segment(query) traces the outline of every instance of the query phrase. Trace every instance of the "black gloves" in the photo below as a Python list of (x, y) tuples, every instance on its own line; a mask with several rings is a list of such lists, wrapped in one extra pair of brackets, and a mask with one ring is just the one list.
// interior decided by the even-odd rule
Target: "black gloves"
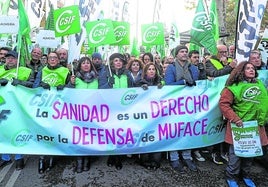
[(11, 84), (14, 86), (18, 86), (16, 85), (21, 84), (21, 81), (17, 79), (14, 78)]
[(161, 89), (164, 85), (162, 83), (158, 83), (157, 86), (158, 89)]
[(147, 90), (148, 89), (148, 85), (147, 84), (143, 84), (141, 87), (144, 89), (142, 90)]
[(190, 83), (186, 81), (186, 86), (193, 87), (191, 86), (196, 86), (196, 82), (194, 80), (193, 83)]
[(109, 77), (108, 83), (110, 87), (111, 86), (112, 87), (114, 83), (114, 77)]
[(65, 86), (66, 85), (59, 85), (55, 88), (57, 88), (57, 90), (63, 90)]
[(8, 80), (4, 78), (1, 78), (0, 81), (0, 85), (2, 86), (6, 86), (6, 85), (8, 82)]
[[(44, 88), (45, 89), (49, 89), (50, 91), (50, 85), (46, 83), (42, 82), (41, 82), (40, 86)], [(66, 85), (59, 85), (55, 88), (58, 90), (63, 90), (65, 86)]]
[(45, 89), (50, 89), (50, 85), (46, 83), (42, 82), (41, 82), (40, 86), (44, 88)]
[(199, 62), (197, 66), (199, 70), (204, 70), (204, 65), (201, 61), (200, 64)]

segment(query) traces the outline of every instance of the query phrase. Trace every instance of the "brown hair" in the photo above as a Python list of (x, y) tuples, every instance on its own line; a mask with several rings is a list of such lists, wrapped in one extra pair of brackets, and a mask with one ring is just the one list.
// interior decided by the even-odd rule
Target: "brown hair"
[(140, 69), (143, 69), (144, 65), (142, 61), (136, 58), (133, 60), (131, 60), (127, 63), (126, 68), (127, 69), (131, 71), (131, 67), (134, 62), (138, 62), (140, 66)]
[(234, 84), (238, 84), (238, 83), (243, 81), (246, 80), (245, 77), (245, 68), (247, 64), (250, 64), (254, 67), (255, 71), (255, 78), (258, 77), (258, 73), (256, 68), (251, 62), (247, 61), (242, 61), (244, 62), (240, 62), (236, 68), (232, 70), (232, 71), (227, 80), (225, 85), (228, 86), (230, 86)]

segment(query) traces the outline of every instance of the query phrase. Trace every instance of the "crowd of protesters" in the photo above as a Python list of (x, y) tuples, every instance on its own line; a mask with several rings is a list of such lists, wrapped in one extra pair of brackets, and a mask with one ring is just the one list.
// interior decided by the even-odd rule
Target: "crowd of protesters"
[[(166, 85), (183, 85), (191, 87), (196, 86), (196, 81), (207, 79), (211, 81), (216, 77), (231, 74), (224, 89), (219, 102), (227, 128), (225, 142), (208, 147), (195, 149), (168, 151), (168, 157), (172, 168), (179, 173), (183, 173), (186, 165), (190, 171), (197, 172), (198, 168), (194, 162), (198, 161), (202, 162), (207, 160), (201, 155), (206, 152), (210, 153), (211, 161), (218, 165), (227, 164), (226, 175), (226, 179), (229, 186), (236, 186), (236, 176), (242, 174), (245, 183), (254, 186), (254, 182), (251, 180), (249, 169), (252, 159), (248, 159), (240, 158), (234, 155), (232, 143), (230, 140), (230, 120), (240, 126), (244, 119), (243, 116), (236, 115), (237, 109), (232, 108), (234, 102), (239, 102), (237, 92), (233, 92), (233, 87), (245, 81), (249, 84), (256, 84), (262, 89), (264, 97), (267, 97), (267, 88), (257, 78), (257, 70), (262, 70), (267, 69), (267, 62), (262, 62), (259, 50), (252, 50), (248, 61), (239, 63), (235, 60), (233, 44), (229, 48), (224, 45), (217, 45), (218, 51), (216, 55), (210, 55), (208, 52), (201, 56), (198, 50), (189, 51), (187, 47), (183, 45), (179, 45), (171, 51), (169, 55), (165, 57), (161, 57), (159, 53), (153, 54), (149, 52), (143, 53), (138, 57), (127, 54), (113, 53), (108, 60), (109, 65), (103, 61), (101, 53), (95, 52), (89, 56), (85, 56), (72, 63), (68, 63), (68, 50), (61, 48), (43, 55), (42, 49), (38, 47), (34, 47), (31, 52), (31, 57), (30, 61), (25, 63), (27, 66), (19, 66), (17, 71), (19, 54), (15, 51), (5, 47), (0, 48), (0, 85), (5, 86), (9, 81), (14, 86), (20, 85), (31, 88), (41, 87), (46, 90), (54, 86), (57, 90), (61, 90), (66, 87), (76, 89), (114, 89), (121, 88), (140, 87), (146, 91), (151, 86), (156, 86), (160, 89)], [(150, 170), (155, 170), (161, 166), (161, 153), (145, 153), (138, 156), (140, 164)], [(90, 170), (90, 155), (86, 156), (77, 156), (75, 170), (78, 173)], [(40, 156), (38, 167), (39, 174), (53, 167), (53, 156)], [(262, 141), (264, 156), (259, 160), (268, 165), (268, 160), (266, 155), (268, 142), (264, 127), (267, 122), (261, 121), (264, 125), (260, 127), (262, 134)], [(110, 167), (114, 166), (118, 171), (123, 167), (122, 160), (122, 156), (114, 155), (108, 156), (107, 165)], [(23, 169), (24, 165), (23, 155), (19, 154), (14, 156), (17, 171)], [(12, 163), (11, 155), (7, 154), (3, 154), (0, 161), (0, 168)], [(51, 82), (44, 78), (53, 73), (57, 77), (57, 81)], [(16, 71), (18, 76), (14, 77)]]

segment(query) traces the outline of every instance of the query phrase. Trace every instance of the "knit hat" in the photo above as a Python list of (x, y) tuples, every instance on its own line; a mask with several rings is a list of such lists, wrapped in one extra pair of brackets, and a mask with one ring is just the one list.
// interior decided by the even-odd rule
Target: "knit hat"
[(175, 53), (174, 56), (176, 56), (180, 50), (185, 49), (186, 49), (188, 53), (188, 48), (186, 46), (182, 45), (178, 45), (175, 49)]
[(102, 57), (100, 53), (96, 52), (95, 51), (92, 55), (92, 59), (95, 58), (102, 60)]
[(126, 65), (127, 61), (124, 55), (123, 55), (119, 53), (113, 53), (110, 57), (109, 59), (111, 63), (115, 58), (118, 58), (123, 61), (124, 65), (125, 63)]
[(5, 56), (5, 57), (12, 56), (15, 58), (18, 58), (18, 53), (15, 51), (9, 51)]

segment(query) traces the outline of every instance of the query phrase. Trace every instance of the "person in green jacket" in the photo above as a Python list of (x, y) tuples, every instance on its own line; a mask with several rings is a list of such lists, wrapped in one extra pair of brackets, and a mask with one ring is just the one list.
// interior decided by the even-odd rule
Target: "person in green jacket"
[[(112, 89), (123, 88), (127, 88), (131, 85), (130, 80), (130, 79), (127, 73), (126, 66), (127, 62), (125, 56), (119, 53), (114, 53), (109, 57), (110, 65), (108, 71), (107, 70), (108, 76), (108, 82), (109, 80), (108, 88), (114, 88)], [(122, 157), (119, 155), (111, 155), (108, 157), (107, 164), (110, 167), (115, 166), (117, 170), (123, 169), (122, 168), (122, 161), (121, 163)]]
[[(14, 86), (20, 85), (31, 88), (33, 84), (34, 79), (34, 75), (32, 70), (26, 67), (20, 67), (22, 66), (16, 67), (19, 65), (18, 58), (18, 54), (16, 51), (10, 50), (5, 56), (5, 60), (6, 60), (4, 65), (0, 66), (0, 84), (1, 86), (5, 86), (8, 82), (12, 82), (11, 84)], [(22, 154), (16, 154), (15, 156), (16, 166), (16, 170), (20, 170), (24, 168), (24, 159)], [(11, 155), (7, 154), (3, 154), (1, 157), (0, 162), (0, 168), (5, 166), (11, 163)]]
[(229, 146), (229, 160), (226, 167), (225, 172), (226, 179), (228, 186), (233, 187), (238, 186), (238, 180), (242, 179), (245, 184), (252, 187), (256, 186), (250, 176), (251, 168), (254, 157), (240, 157), (235, 154), (235, 149), (232, 132), (233, 130), (231, 126), (231, 123), (235, 124), (235, 126), (242, 128), (244, 127), (244, 122), (256, 120), (258, 123), (258, 132), (260, 139), (261, 144), (263, 147), (263, 154), (266, 154), (265, 146), (267, 146), (268, 142), (267, 135), (265, 131), (265, 126), (268, 120), (268, 110), (267, 106), (268, 96), (267, 88), (258, 77), (258, 73), (256, 68), (251, 62), (245, 61), (240, 63), (231, 73), (226, 82), (225, 87), (222, 92), (220, 98), (219, 103), (219, 107), (223, 115), (227, 120), (225, 136), (225, 141)]
[[(45, 89), (50, 89), (50, 87), (56, 87), (58, 91), (59, 90), (63, 90), (65, 86), (69, 83), (71, 77), (70, 72), (68, 68), (64, 67), (60, 64), (60, 59), (58, 54), (54, 51), (48, 54), (48, 64), (39, 71), (36, 76), (33, 86), (33, 88), (39, 87), (43, 87)], [(53, 166), (53, 156), (48, 156), (48, 159), (44, 156), (40, 156), (38, 167), (38, 169), (39, 173), (43, 173), (47, 170), (50, 170)]]
[[(78, 62), (77, 70), (75, 75), (72, 75), (70, 81), (68, 85), (69, 88), (84, 89), (98, 89), (99, 87), (97, 72), (92, 63), (92, 62), (89, 57), (82, 57)], [(87, 156), (79, 156), (77, 157), (76, 158), (76, 163), (75, 170), (77, 173), (81, 173), (83, 171), (88, 171), (90, 168), (90, 158)]]

